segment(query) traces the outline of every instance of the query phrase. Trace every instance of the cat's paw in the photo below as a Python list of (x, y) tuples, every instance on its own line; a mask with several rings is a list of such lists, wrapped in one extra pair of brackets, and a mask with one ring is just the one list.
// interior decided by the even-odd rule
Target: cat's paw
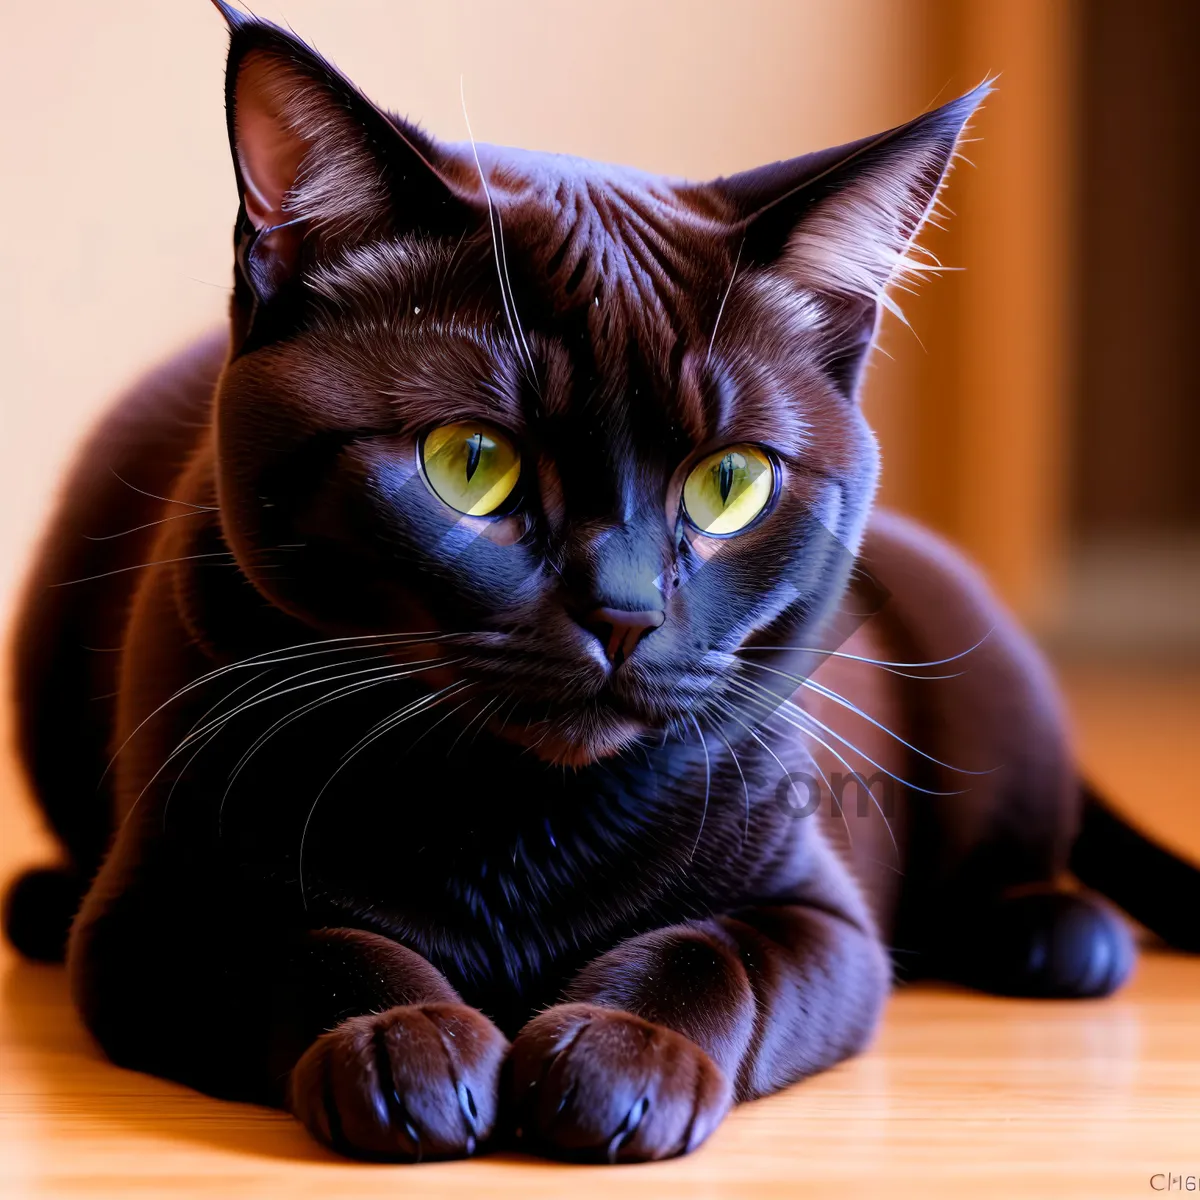
[(708, 1138), (730, 1106), (731, 1088), (725, 1076), (700, 1047), (676, 1032), (624, 1012), (590, 1004), (575, 1003), (555, 1006), (530, 1021), (515, 1039), (510, 1056), (511, 1099), (519, 1135), (530, 1147), (561, 1156), (616, 1162), (656, 1160), (690, 1152)]
[(292, 1070), (289, 1092), (290, 1108), (318, 1140), (345, 1155), (399, 1161), (470, 1156), (489, 1138), (495, 1125), (500, 1071), (509, 1044), (496, 1026), (478, 1011), (462, 1004), (442, 1003), (396, 1007), (382, 1013), (349, 1019), (316, 1040)]

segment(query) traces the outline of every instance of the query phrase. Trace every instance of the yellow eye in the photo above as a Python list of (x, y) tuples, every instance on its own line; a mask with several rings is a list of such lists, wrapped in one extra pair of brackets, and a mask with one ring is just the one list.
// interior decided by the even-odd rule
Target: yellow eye
[(727, 536), (741, 531), (763, 511), (772, 498), (775, 488), (775, 470), (771, 459), (760, 448), (747, 444), (739, 444), (722, 449), (705, 458), (692, 470), (684, 484), (683, 505), (688, 518), (701, 532), (713, 536)]
[(421, 446), (422, 465), (428, 482), (437, 495), (450, 507), (466, 515), (485, 516), (495, 512), (508, 500), (516, 486), (520, 475), (520, 456), (510, 439), (494, 427), (480, 422), (464, 421), (438, 427), (426, 435)]

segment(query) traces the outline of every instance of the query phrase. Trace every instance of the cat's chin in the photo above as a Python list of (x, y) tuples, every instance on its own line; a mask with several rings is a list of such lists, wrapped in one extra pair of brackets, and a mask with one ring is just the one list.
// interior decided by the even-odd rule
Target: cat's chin
[(579, 768), (615, 755), (639, 741), (646, 731), (644, 725), (633, 719), (617, 716), (603, 718), (592, 715), (585, 721), (535, 722), (527, 726), (516, 723), (493, 730), (498, 736), (526, 748), (538, 758), (552, 765)]

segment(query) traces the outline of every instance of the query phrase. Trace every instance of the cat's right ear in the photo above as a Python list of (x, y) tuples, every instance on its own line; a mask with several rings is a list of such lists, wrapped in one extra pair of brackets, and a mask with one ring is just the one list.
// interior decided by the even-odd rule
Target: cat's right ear
[(227, 122), (241, 202), (237, 235), (239, 267), (257, 302), (266, 303), (298, 275), (305, 265), (339, 248), (412, 231), (451, 232), (465, 217), (449, 184), (439, 173), (437, 146), (416, 130), (382, 112), (334, 67), (293, 35), (214, 0), (229, 25), (231, 38), (226, 80)]

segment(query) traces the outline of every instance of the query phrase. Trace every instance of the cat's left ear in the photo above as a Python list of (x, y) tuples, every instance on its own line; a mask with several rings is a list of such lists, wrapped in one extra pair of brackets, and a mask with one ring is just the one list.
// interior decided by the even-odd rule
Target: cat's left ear
[(268, 301), (301, 272), (305, 263), (340, 247), (407, 232), (461, 232), (466, 218), (451, 187), (440, 171), (441, 148), (415, 128), (382, 112), (335, 68), (299, 39), (272, 24), (245, 16), (221, 0), (214, 0), (230, 27), (231, 39), (226, 80), (227, 122), (241, 202), (238, 235), (239, 266), (258, 303)]
[(711, 185), (735, 213), (733, 235), (740, 240), (742, 265), (759, 265), (780, 274), (790, 285), (813, 297), (826, 316), (829, 335), (829, 371), (843, 391), (854, 393), (876, 331), (880, 310), (900, 311), (888, 291), (938, 267), (916, 244), (922, 228), (931, 215), (966, 124), (993, 87), (989, 79), (967, 94), (879, 136), (735, 175)]

